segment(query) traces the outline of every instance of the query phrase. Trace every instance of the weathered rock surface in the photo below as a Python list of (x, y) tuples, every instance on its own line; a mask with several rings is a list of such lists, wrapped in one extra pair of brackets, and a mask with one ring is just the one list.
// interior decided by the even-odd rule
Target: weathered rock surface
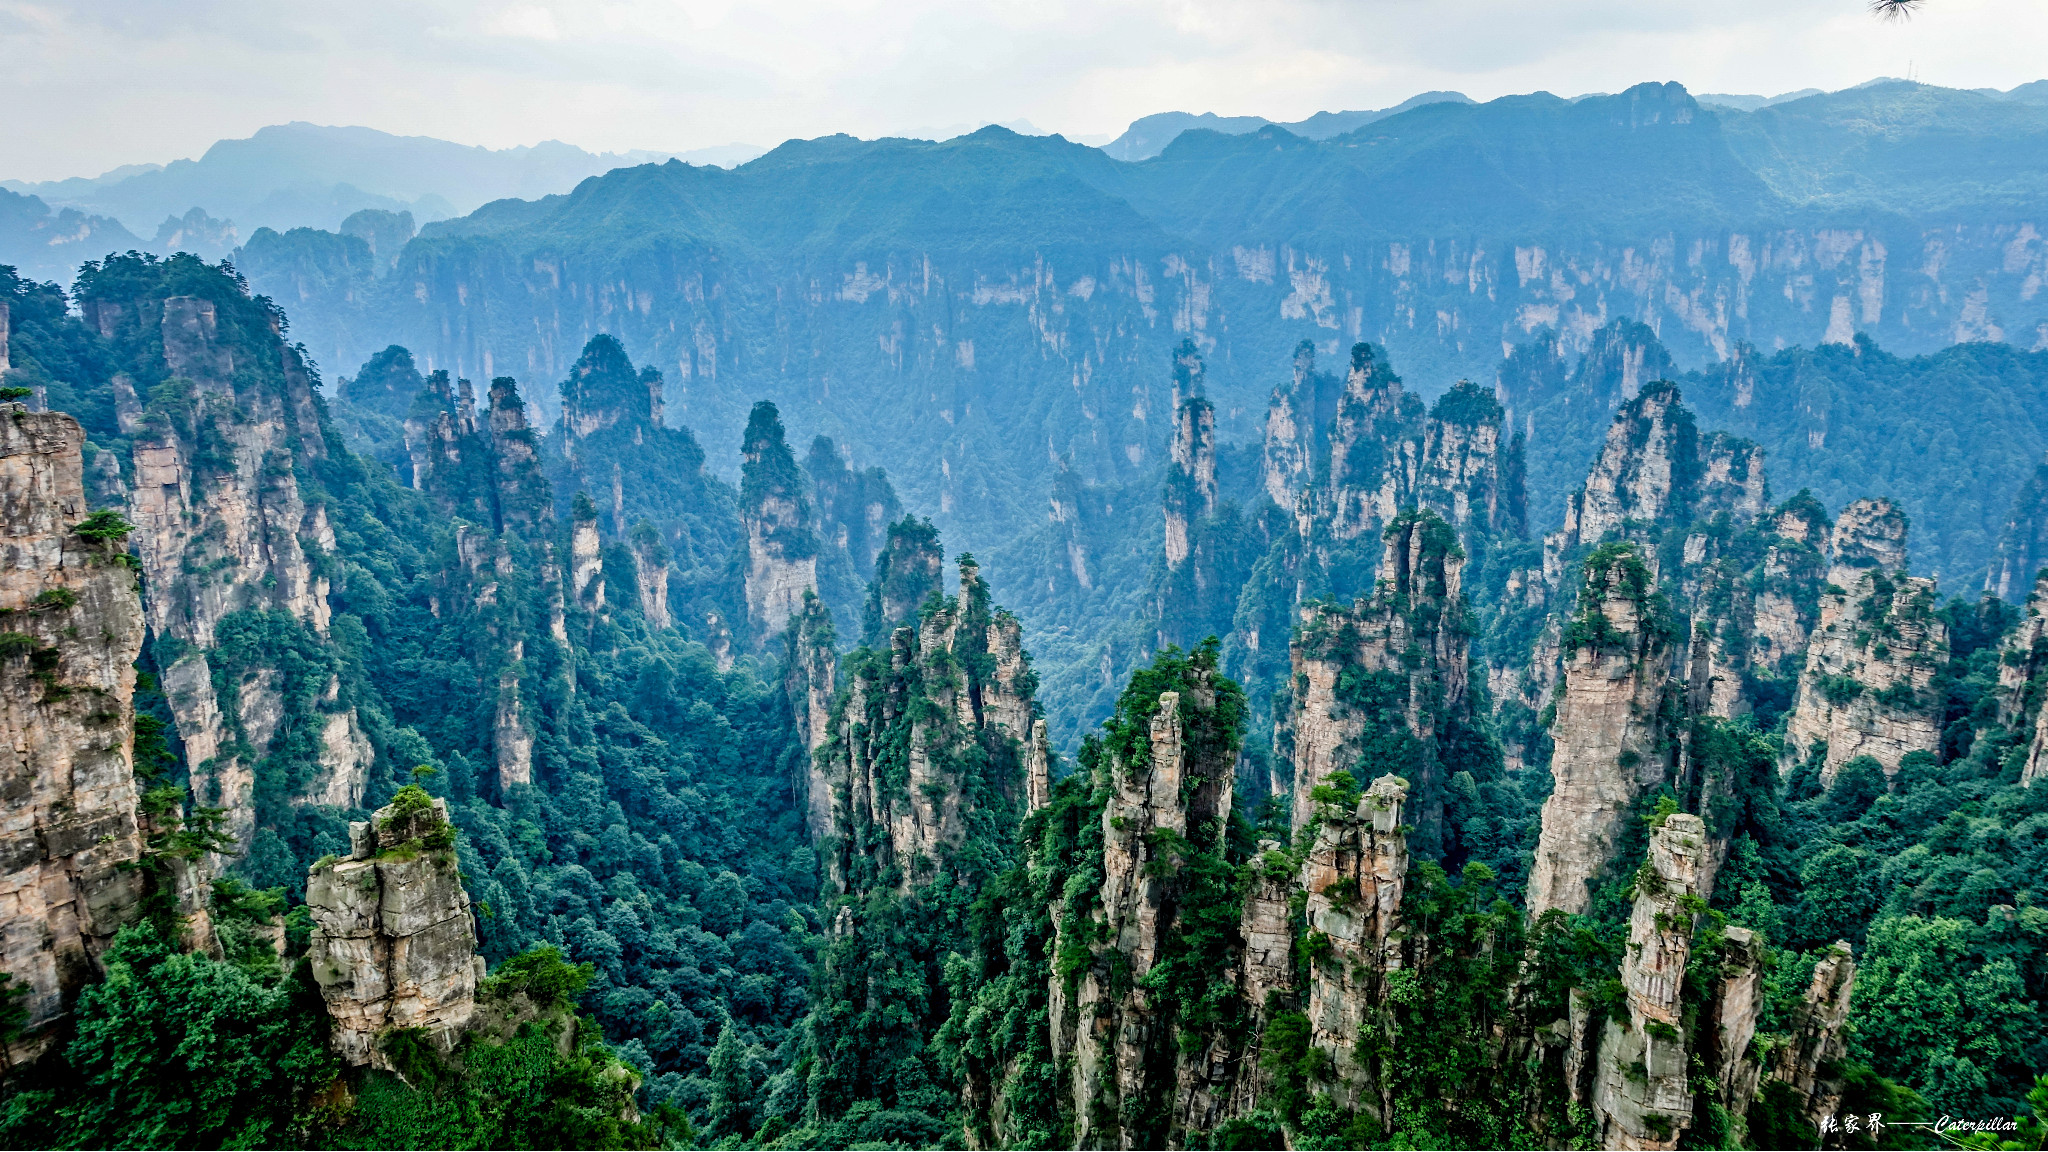
[(1362, 1107), (1376, 1116), (1385, 1114), (1375, 1086), (1369, 1083), (1357, 1049), (1370, 1012), (1383, 1000), (1383, 977), (1402, 964), (1397, 925), (1409, 857), (1404, 817), (1409, 788), (1406, 780), (1387, 774), (1374, 781), (1350, 813), (1327, 812), (1302, 870), (1300, 885), (1306, 896), (1306, 920), (1313, 939), (1328, 946), (1308, 964), (1306, 999), (1311, 1044), (1330, 1059), (1331, 1097), (1342, 1107)]
[(1699, 866), (1706, 839), (1706, 827), (1697, 816), (1675, 812), (1651, 833), (1647, 866), (1640, 872), (1621, 975), (1628, 1006), (1628, 1020), (1608, 1019), (1600, 1044), (1593, 1105), (1601, 1126), (1603, 1146), (1610, 1149), (1675, 1149), (1692, 1116), (1692, 1090), (1681, 992), (1692, 943), (1695, 916), (1686, 899), (1699, 900)]
[[(1215, 710), (1215, 694), (1205, 683), (1195, 687), (1185, 703), (1178, 692), (1163, 692), (1149, 726), (1150, 757), (1136, 763), (1111, 764), (1110, 795), (1102, 814), (1104, 878), (1094, 910), (1094, 961), (1083, 973), (1073, 1002), (1078, 1024), (1073, 1040), (1070, 1088), (1074, 1104), (1076, 1146), (1153, 1147), (1168, 1134), (1137, 1118), (1154, 1113), (1172, 1114), (1177, 1100), (1182, 1115), (1207, 1113), (1212, 1105), (1193, 1099), (1196, 1079), (1221, 1057), (1215, 1053), (1193, 1055), (1180, 1050), (1142, 978), (1158, 963), (1175, 919), (1179, 886), (1169, 865), (1184, 843), (1219, 837), (1232, 800), (1233, 755), (1192, 755), (1186, 729), (1189, 715)], [(1202, 1095), (1226, 1099), (1230, 1092), (1202, 1088)]]
[(822, 716), (813, 711), (813, 691), (829, 692), (834, 671), (819, 643), (830, 623), (821, 606), (806, 609), (793, 628), (799, 647), (786, 686), (816, 744), (807, 773), (807, 816), (830, 875), (841, 890), (863, 891), (880, 883), (907, 892), (932, 880), (964, 833), (972, 802), (963, 794), (960, 755), (977, 744), (994, 761), (1005, 799), (1024, 808), (1034, 771), (1049, 794), (1049, 754), (1031, 697), (1033, 686), (1021, 650), (1021, 626), (994, 605), (973, 561), (962, 559), (958, 598), (933, 604), (911, 625), (894, 629), (886, 652), (868, 651), (847, 663), (845, 688)]
[(469, 898), (460, 880), (445, 800), (406, 805), (402, 800), (378, 810), (370, 822), (351, 825), (353, 847), (349, 858), (319, 862), (309, 872), (306, 901), (314, 922), (309, 958), (333, 1023), (331, 1043), (349, 1064), (391, 1067), (381, 1039), (392, 1029), (418, 1029), (425, 1040), (443, 1053), (452, 1051), (471, 1018), (482, 961), (476, 954), (476, 939)]
[(0, 744), (0, 966), (23, 991), (21, 1034), (6, 1045), (9, 1062), (30, 1058), (47, 1043), (47, 1028), (63, 1016), (77, 990), (94, 976), (98, 955), (119, 928), (139, 915), (146, 874), (131, 867), (143, 854), (136, 779), (132, 773), (134, 662), (143, 644), (144, 619), (135, 576), (119, 557), (120, 544), (98, 544), (73, 532), (89, 513), (83, 488), (83, 430), (68, 414), (29, 412), (22, 404), (0, 404)]
[[(229, 709), (215, 697), (211, 657), (220, 621), (233, 611), (265, 609), (286, 613), (323, 637), (330, 619), (327, 577), (316, 574), (310, 551), (332, 551), (335, 540), (323, 507), (303, 499), (293, 467), (325, 459), (327, 447), (311, 376), (297, 352), (273, 328), (259, 333), (225, 331), (215, 302), (191, 296), (157, 301), (83, 301), (102, 334), (129, 340), (147, 325), (157, 327), (173, 392), (158, 391), (139, 423), (134, 442), (134, 485), (128, 497), (134, 547), (144, 566), (145, 610), (151, 634), (180, 641), (188, 653), (164, 671), (164, 684), (188, 757), (195, 799), (228, 809), (228, 829), (244, 845), (254, 830), (254, 761), (265, 754), (276, 726), (262, 723), (272, 706), (258, 666), (246, 670), (233, 713), (252, 705), (237, 733)], [(284, 798), (303, 803), (359, 794), (369, 766), (366, 738), (348, 707), (338, 707), (344, 724), (322, 724), (323, 768), (315, 794)]]
[(1587, 560), (1577, 613), (1565, 632), (1570, 653), (1552, 727), (1554, 791), (1543, 807), (1542, 828), (1528, 890), (1528, 912), (1533, 919), (1554, 908), (1570, 913), (1584, 912), (1589, 898), (1587, 882), (1595, 878), (1614, 853), (1622, 823), (1642, 791), (1666, 778), (1669, 768), (1661, 717), (1669, 674), (1669, 652), (1662, 607), (1646, 562), (1633, 544), (1604, 549)]
[(756, 649), (782, 633), (791, 618), (802, 609), (805, 594), (817, 592), (817, 544), (809, 499), (774, 405), (764, 402), (756, 405), (744, 439), (741, 516), (748, 542), (744, 590), (750, 621), (754, 625)]
[[(1433, 846), (1441, 842), (1442, 806), (1439, 742), (1448, 719), (1469, 715), (1469, 654), (1471, 623), (1462, 590), (1464, 555), (1451, 528), (1435, 514), (1408, 512), (1395, 519), (1386, 532), (1374, 595), (1347, 608), (1325, 603), (1302, 607), (1290, 655), (1294, 673), (1292, 706), (1275, 744), (1293, 765), (1291, 826), (1304, 828), (1315, 813), (1311, 793), (1337, 770), (1353, 771), (1369, 738), (1384, 747), (1393, 712), (1408, 735), (1412, 757), (1398, 765), (1418, 792), (1410, 808), (1420, 841)], [(1389, 771), (1394, 765), (1373, 765), (1368, 772)], [(1363, 685), (1340, 694), (1339, 684)]]
[(1847, 1032), (1856, 968), (1851, 947), (1839, 940), (1815, 966), (1813, 977), (1792, 1020), (1789, 1043), (1779, 1050), (1769, 1076), (1790, 1086), (1803, 1106), (1802, 1111), (1811, 1123), (1836, 1113), (1844, 1087), (1838, 1077), (1839, 1064), (1848, 1051)]
[(1472, 530), (1518, 537), (1524, 531), (1526, 515), (1520, 472), (1520, 450), (1516, 443), (1502, 444), (1502, 423), (1505, 413), (1491, 390), (1462, 381), (1437, 400), (1425, 424), (1421, 459), (1414, 500), (1416, 506), (1434, 510), (1463, 535)]
[(1934, 614), (1937, 603), (1934, 581), (1904, 574), (1906, 519), (1886, 500), (1859, 500), (1843, 511), (1834, 530), (1827, 587), (1820, 598), (1820, 619), (1809, 644), (1794, 709), (1785, 733), (1783, 768), (1816, 759), (1823, 784), (1831, 783), (1844, 764), (1862, 755), (1873, 756), (1890, 775), (1907, 752), (1938, 750), (1943, 702), (1931, 686), (1948, 653), (1947, 629)]
[(815, 754), (828, 742), (836, 669), (830, 613), (815, 595), (806, 598), (803, 608), (788, 630), (788, 648), (784, 662), (784, 688), (806, 753), (803, 779), (797, 782), (805, 799), (805, 821), (813, 841), (820, 841), (833, 833), (833, 791), (829, 760), (822, 764)]

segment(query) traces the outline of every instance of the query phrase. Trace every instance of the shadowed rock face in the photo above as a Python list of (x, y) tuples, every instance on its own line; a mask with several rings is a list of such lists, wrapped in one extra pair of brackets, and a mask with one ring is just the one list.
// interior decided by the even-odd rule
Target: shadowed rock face
[(0, 749), (0, 965), (26, 993), (23, 1037), (8, 1044), (9, 1060), (27, 1059), (48, 1043), (43, 1030), (63, 1014), (80, 986), (96, 976), (97, 957), (118, 929), (139, 915), (146, 875), (129, 867), (143, 855), (136, 780), (132, 773), (134, 662), (143, 644), (144, 620), (135, 575), (118, 557), (120, 544), (95, 544), (72, 531), (88, 513), (82, 482), (83, 430), (68, 414), (31, 412), (19, 404), (0, 404)]
[(452, 1051), (470, 1020), (481, 970), (469, 900), (460, 878), (444, 799), (408, 805), (401, 799), (377, 811), (370, 822), (351, 824), (352, 851), (347, 859), (322, 861), (309, 871), (306, 901), (314, 921), (309, 958), (333, 1022), (332, 1044), (349, 1064), (390, 1068), (381, 1040), (391, 1029), (418, 1029), (440, 1052)]

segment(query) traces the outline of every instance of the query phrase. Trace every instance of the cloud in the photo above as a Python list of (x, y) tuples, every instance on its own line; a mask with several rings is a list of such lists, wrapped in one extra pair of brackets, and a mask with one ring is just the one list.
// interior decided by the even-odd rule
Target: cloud
[(1172, 109), (1299, 118), (1321, 109), (1382, 107), (1429, 88), (1455, 88), (1482, 99), (1518, 91), (1613, 91), (1645, 79), (1676, 79), (1696, 91), (1776, 92), (1810, 86), (1834, 88), (1911, 70), (1928, 83), (2005, 87), (2041, 77), (2048, 47), (2048, 7), (2019, 0), (1934, 0), (1910, 23), (1874, 21), (1859, 0), (1724, 0), (1712, 5), (1613, 0), (1263, 0), (1037, 0), (1033, 4), (919, 0), (561, 0), (361, 0), (345, 5), (276, 4), (275, 0), (0, 0), (0, 97), (11, 112), (0, 177), (44, 179), (199, 154), (212, 141), (290, 119), (356, 125), (498, 146), (558, 138), (596, 149), (690, 147), (846, 131), (870, 137), (926, 125), (1024, 119), (1072, 135), (1116, 132), (1137, 116)]

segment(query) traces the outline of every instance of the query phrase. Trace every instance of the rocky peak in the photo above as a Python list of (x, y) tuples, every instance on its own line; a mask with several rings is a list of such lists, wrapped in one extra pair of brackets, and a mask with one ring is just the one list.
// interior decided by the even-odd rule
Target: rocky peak
[(663, 380), (660, 372), (650, 367), (636, 371), (621, 344), (613, 337), (602, 334), (589, 341), (561, 386), (562, 421), (568, 451), (573, 456), (577, 442), (618, 425), (661, 427), (663, 420)]
[(1823, 783), (1830, 784), (1843, 766), (1859, 756), (1874, 756), (1890, 776), (1909, 751), (1938, 751), (1944, 702), (1933, 683), (1949, 654), (1947, 628), (1934, 613), (1938, 606), (1934, 581), (1905, 575), (1907, 518), (1886, 500), (1858, 500), (1843, 511), (1834, 528), (1827, 586), (1819, 597), (1819, 618), (1810, 640), (1792, 714), (1786, 729), (1783, 766), (1787, 771), (1825, 749), (1816, 765)]
[[(231, 614), (254, 609), (286, 614), (322, 640), (329, 624), (328, 580), (316, 572), (309, 550), (330, 551), (335, 540), (323, 508), (302, 498), (299, 469), (324, 457), (327, 433), (306, 362), (282, 339), (278, 318), (263, 301), (247, 298), (223, 271), (175, 257), (162, 262), (123, 256), (123, 275), (131, 281), (179, 270), (184, 282), (211, 276), (216, 296), (116, 302), (95, 298), (96, 280), (81, 283), (93, 316), (142, 376), (170, 375), (175, 387), (155, 390), (133, 438), (132, 542), (144, 568), (145, 614), (154, 636), (174, 639), (182, 652), (163, 672), (163, 682), (189, 762), (196, 800), (228, 809), (228, 828), (243, 845), (254, 832), (256, 792), (253, 762), (265, 755), (295, 699), (284, 696), (285, 674), (267, 650), (244, 654), (232, 670), (212, 666), (220, 627)], [(320, 778), (307, 794), (272, 799), (288, 803), (327, 803), (359, 793), (370, 759), (368, 741), (345, 702), (322, 705)], [(151, 322), (160, 334), (160, 354), (146, 336)]]
[(1377, 1114), (1384, 1114), (1381, 1100), (1372, 1097), (1359, 1047), (1368, 1017), (1379, 1001), (1384, 974), (1403, 965), (1397, 926), (1409, 861), (1405, 817), (1410, 782), (1388, 773), (1373, 781), (1351, 811), (1325, 812), (1301, 871), (1307, 929), (1317, 946), (1307, 966), (1306, 1004), (1313, 1046), (1330, 1058), (1332, 1097), (1343, 1107), (1365, 1106)]
[(1170, 1115), (1184, 1077), (1175, 1073), (1179, 1059), (1171, 1029), (1159, 1026), (1171, 1011), (1147, 990), (1145, 977), (1161, 959), (1176, 922), (1180, 889), (1173, 864), (1191, 852), (1217, 847), (1229, 810), (1236, 749), (1215, 738), (1217, 697), (1208, 671), (1192, 666), (1183, 691), (1162, 691), (1146, 715), (1127, 716), (1127, 725), (1145, 724), (1143, 740), (1121, 737), (1108, 753), (1108, 799), (1102, 813), (1103, 879), (1094, 911), (1094, 958), (1081, 977), (1074, 1001), (1083, 1026), (1074, 1039), (1072, 1083), (1077, 1146), (1159, 1147), (1169, 1125), (1139, 1117)]
[(1767, 492), (1763, 448), (1748, 440), (1715, 430), (1700, 438), (1700, 472), (1697, 503), (1692, 513), (1702, 519), (1725, 513), (1738, 523), (1746, 523), (1762, 515), (1767, 509)]
[(1606, 439), (1582, 487), (1567, 499), (1563, 529), (1546, 539), (1546, 571), (1561, 571), (1562, 555), (1574, 547), (1589, 546), (1622, 532), (1631, 522), (1650, 525), (1687, 518), (1700, 472), (1698, 437), (1692, 414), (1682, 404), (1678, 388), (1660, 380), (1623, 403), (1607, 432)]
[(134, 664), (144, 640), (144, 620), (135, 574), (122, 561), (120, 542), (89, 525), (83, 483), (83, 430), (71, 416), (0, 403), (0, 701), (0, 800), (0, 965), (24, 992), (17, 1032), (6, 1039), (9, 1062), (31, 1058), (48, 1043), (47, 1028), (61, 1018), (119, 928), (140, 916), (148, 873), (136, 867), (145, 849), (132, 764)]
[(1587, 909), (1589, 884), (1613, 856), (1623, 822), (1644, 790), (1665, 780), (1671, 771), (1661, 716), (1670, 669), (1668, 609), (1638, 545), (1614, 543), (1600, 547), (1586, 559), (1575, 612), (1563, 629), (1564, 679), (1550, 728), (1555, 747), (1550, 767), (1556, 785), (1542, 810), (1541, 832), (1527, 892), (1531, 920), (1554, 908), (1575, 914)]
[(1290, 649), (1292, 694), (1287, 720), (1275, 743), (1293, 765), (1292, 827), (1304, 829), (1315, 815), (1314, 794), (1336, 771), (1358, 772), (1360, 758), (1370, 748), (1389, 760), (1370, 768), (1373, 775), (1400, 769), (1416, 789), (1410, 809), (1418, 840), (1433, 853), (1440, 850), (1442, 814), (1439, 742), (1449, 719), (1469, 714), (1469, 649), (1472, 627), (1461, 587), (1465, 557), (1450, 526), (1433, 512), (1410, 512), (1400, 515), (1386, 530), (1377, 586), (1372, 596), (1347, 607), (1326, 602), (1303, 605)]
[(820, 535), (826, 543), (847, 553), (857, 573), (872, 570), (887, 541), (891, 526), (902, 516), (902, 506), (883, 468), (876, 466), (859, 471), (851, 467), (831, 438), (819, 434), (813, 441), (804, 465), (817, 497)]
[(753, 407), (743, 444), (743, 475), (740, 504), (741, 516), (747, 535), (748, 561), (744, 587), (750, 618), (756, 629), (756, 647), (782, 632), (792, 615), (802, 607), (804, 593), (817, 591), (817, 542), (813, 529), (811, 507), (775, 405), (764, 400)]
[(1844, 509), (1835, 523), (1830, 544), (1828, 582), (1852, 591), (1872, 569), (1903, 574), (1907, 567), (1907, 538), (1909, 525), (1906, 515), (1888, 499), (1858, 499)]
[(470, 1022), (484, 962), (476, 953), (476, 936), (468, 897), (461, 882), (446, 802), (409, 786), (368, 821), (351, 824), (351, 854), (314, 863), (308, 874), (306, 902), (314, 923), (308, 959), (333, 1021), (331, 1043), (347, 1063), (390, 1069), (390, 1057), (381, 1040), (393, 1029), (414, 1029), (442, 1054), (453, 1051)]
[[(1035, 773), (1049, 789), (1049, 752), (1032, 698), (1035, 688), (1016, 619), (994, 607), (972, 557), (961, 557), (959, 596), (927, 598), (923, 610), (889, 635), (886, 650), (866, 645), (845, 657), (845, 687), (833, 698), (829, 621), (813, 597), (793, 624), (795, 643), (786, 685), (816, 748), (810, 760), (807, 815), (834, 881), (843, 891), (864, 891), (879, 886), (909, 893), (941, 877), (978, 806), (1022, 804)], [(974, 772), (986, 772), (991, 787), (974, 786)], [(820, 721), (816, 708), (821, 689), (829, 708)]]
[(1321, 422), (1316, 401), (1320, 379), (1315, 371), (1315, 347), (1313, 341), (1303, 339), (1294, 351), (1292, 382), (1274, 388), (1269, 404), (1263, 439), (1262, 481), (1266, 495), (1282, 510), (1292, 511), (1309, 484), (1314, 465), (1316, 437)]
[(1176, 568), (1186, 563), (1191, 552), (1191, 523), (1214, 514), (1217, 496), (1214, 408), (1206, 398), (1198, 394), (1189, 396), (1177, 406), (1165, 498), (1165, 552), (1169, 568)]
[(1801, 1104), (1803, 1114), (1811, 1123), (1836, 1113), (1844, 1090), (1839, 1068), (1848, 1051), (1847, 1027), (1857, 969), (1849, 943), (1837, 940), (1816, 965), (1809, 985), (1793, 1015), (1789, 1043), (1779, 1050), (1770, 1077), (1790, 1086)]
[(1519, 536), (1524, 529), (1525, 506), (1517, 448), (1502, 445), (1502, 422), (1506, 413), (1491, 390), (1461, 380), (1436, 401), (1426, 421), (1415, 504), (1436, 511), (1462, 533), (1470, 530)]
[(876, 558), (864, 618), (863, 642), (871, 646), (879, 645), (894, 628), (913, 617), (931, 594), (942, 590), (943, 554), (937, 529), (929, 521), (908, 516), (887, 526), (887, 542)]
[(1695, 910), (1702, 898), (1699, 873), (1706, 842), (1706, 826), (1698, 816), (1673, 812), (1652, 830), (1647, 863), (1637, 875), (1628, 946), (1620, 969), (1628, 1016), (1626, 1021), (1609, 1017), (1600, 1044), (1593, 1103), (1608, 1148), (1676, 1149), (1680, 1134), (1690, 1125), (1693, 1093), (1681, 995), (1694, 932)]
[(1351, 366), (1331, 424), (1328, 480), (1329, 530), (1335, 540), (1353, 540), (1389, 520), (1412, 499), (1420, 463), (1423, 415), (1422, 401), (1402, 390), (1400, 378), (1392, 372), (1381, 350), (1361, 342), (1352, 348)]

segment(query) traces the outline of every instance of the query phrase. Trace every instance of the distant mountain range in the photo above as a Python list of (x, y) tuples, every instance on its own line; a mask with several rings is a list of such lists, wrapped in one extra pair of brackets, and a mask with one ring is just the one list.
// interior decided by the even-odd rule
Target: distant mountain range
[(226, 255), (260, 228), (310, 227), (333, 230), (358, 211), (408, 212), (420, 223), (460, 216), (492, 200), (553, 194), (608, 170), (675, 158), (690, 163), (730, 166), (760, 155), (764, 149), (737, 144), (686, 152), (593, 153), (559, 141), (502, 149), (468, 146), (426, 137), (405, 137), (361, 127), (333, 127), (298, 122), (262, 128), (249, 138), (218, 141), (198, 159), (121, 167), (99, 176), (32, 183), (0, 179), (0, 263), (16, 263), (25, 274), (68, 281), (80, 260), (127, 248), (191, 251), (211, 259)]

